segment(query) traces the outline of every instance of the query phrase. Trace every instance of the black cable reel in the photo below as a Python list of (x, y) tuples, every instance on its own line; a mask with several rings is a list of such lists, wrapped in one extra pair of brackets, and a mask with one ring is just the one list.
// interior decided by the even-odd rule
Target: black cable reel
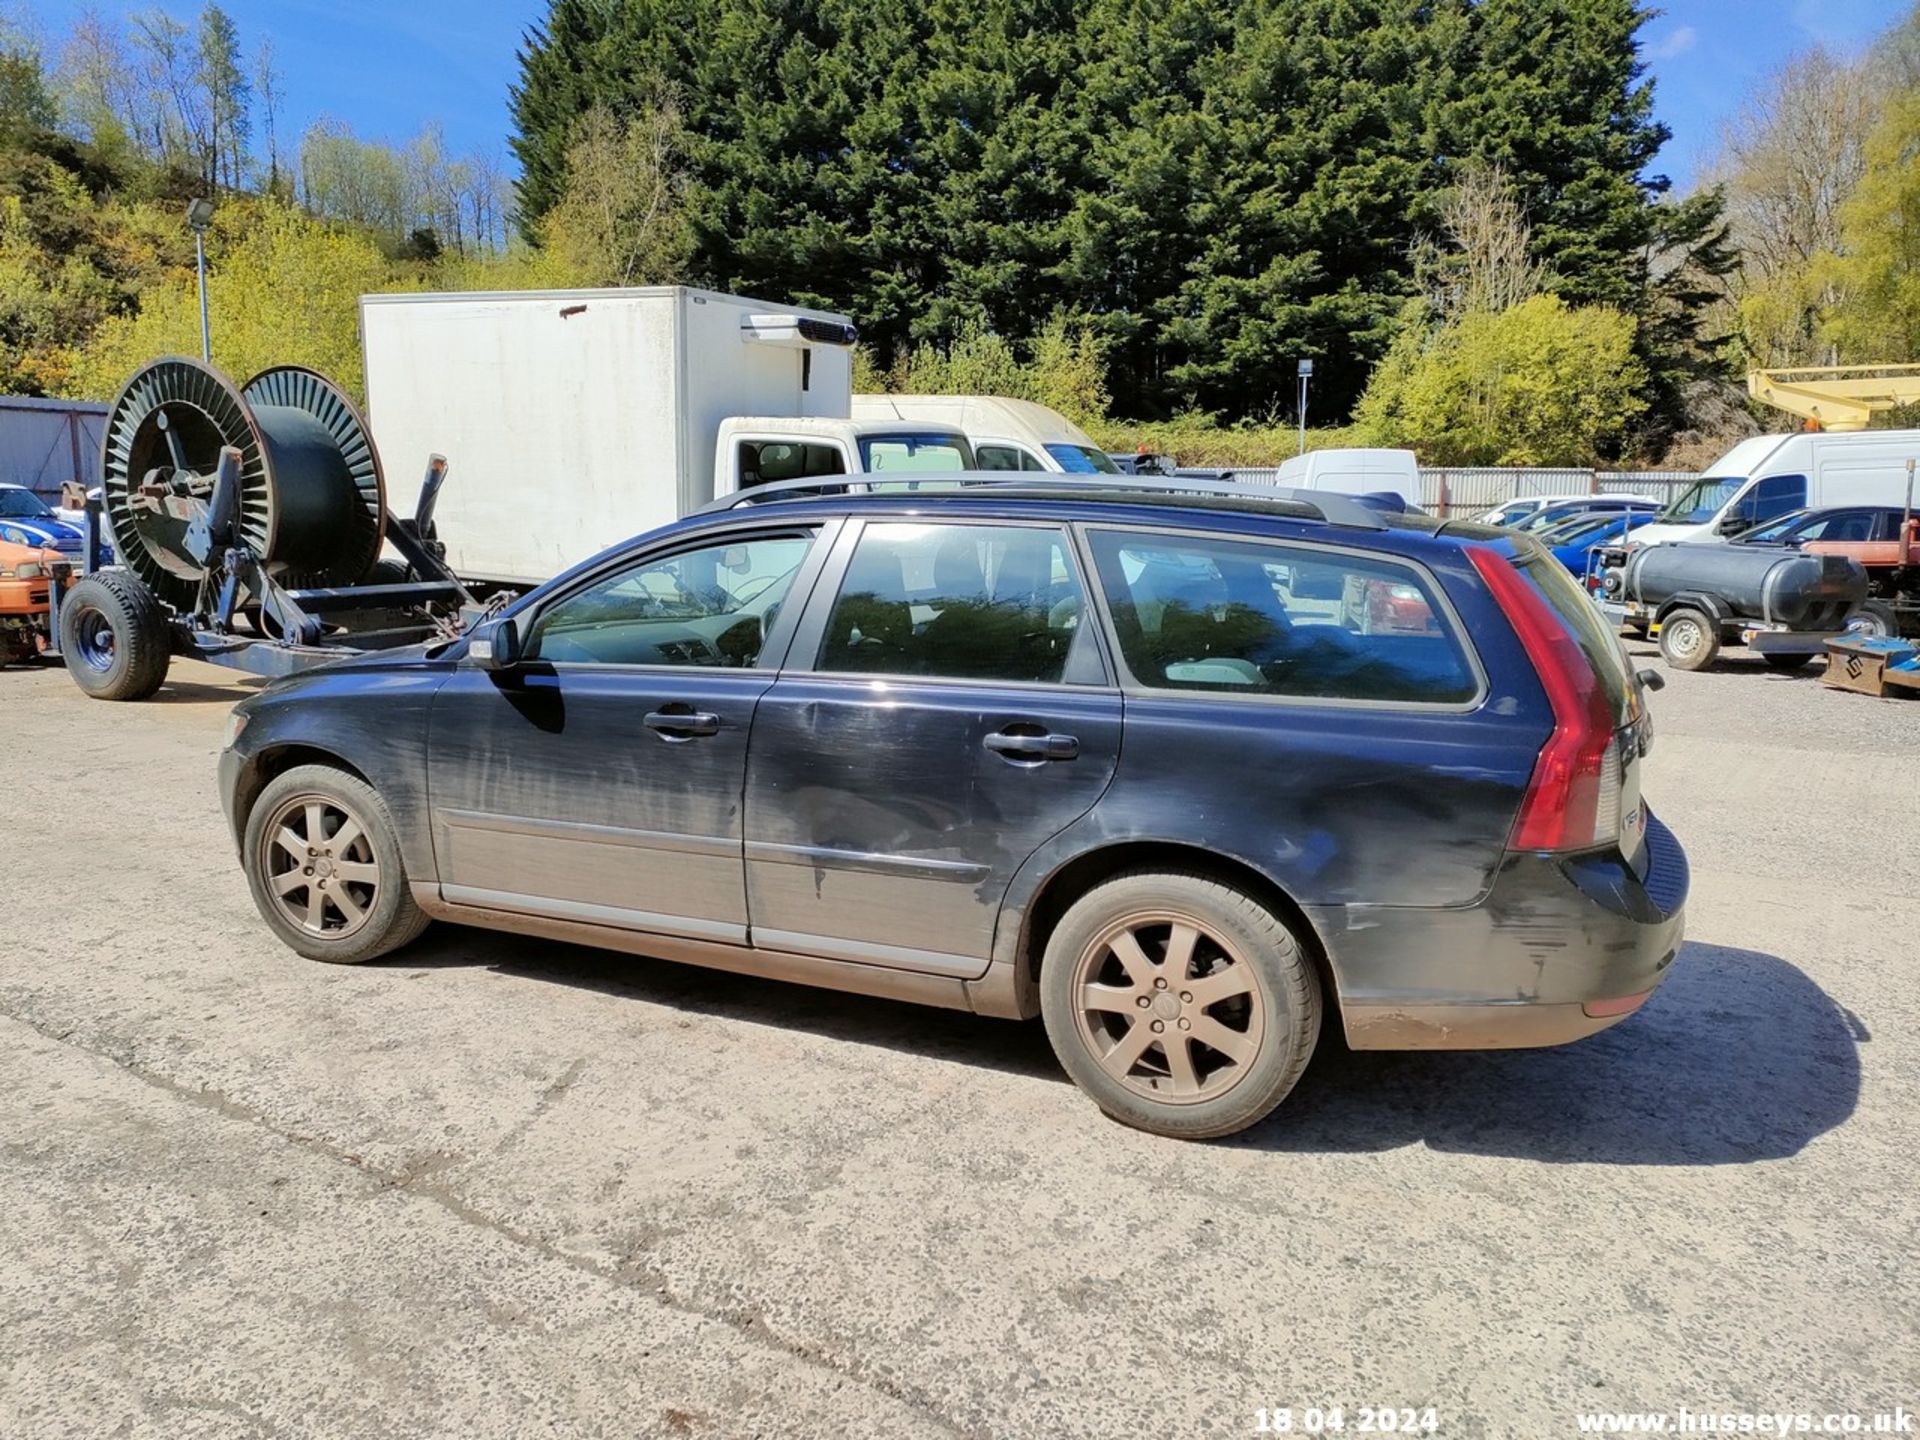
[(118, 554), (161, 598), (181, 611), (193, 608), (218, 557), (198, 558), (188, 533), (205, 515), (223, 449), (240, 452), (240, 484), (234, 514), (234, 537), (281, 586), (349, 586), (364, 580), (381, 554), (386, 524), (385, 479), (364, 418), (337, 385), (316, 372), (299, 366), (272, 367), (240, 386), (212, 366), (186, 357), (165, 357), (135, 372), (111, 407), (103, 440), (103, 503)]

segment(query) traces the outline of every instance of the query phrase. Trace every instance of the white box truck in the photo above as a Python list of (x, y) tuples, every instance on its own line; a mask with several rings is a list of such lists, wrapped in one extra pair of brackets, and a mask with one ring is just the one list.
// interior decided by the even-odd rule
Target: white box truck
[(450, 568), (465, 579), (507, 585), (534, 584), (626, 537), (668, 522), (720, 495), (766, 481), (848, 473), (923, 473), (970, 469), (974, 458), (957, 427), (851, 420), (851, 359), (857, 333), (846, 317), (685, 287), (616, 290), (368, 295), (360, 303), (369, 423), (387, 468), (422, 465), (431, 453), (448, 456), (449, 478), (435, 513)]

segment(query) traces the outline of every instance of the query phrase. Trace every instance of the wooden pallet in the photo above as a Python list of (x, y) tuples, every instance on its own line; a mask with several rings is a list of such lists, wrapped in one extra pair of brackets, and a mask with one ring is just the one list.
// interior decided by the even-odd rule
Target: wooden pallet
[(1826, 645), (1828, 660), (1823, 680), (1828, 686), (1878, 697), (1897, 694), (1920, 696), (1920, 650), (1913, 641), (1878, 637), (1849, 637), (1829, 640)]

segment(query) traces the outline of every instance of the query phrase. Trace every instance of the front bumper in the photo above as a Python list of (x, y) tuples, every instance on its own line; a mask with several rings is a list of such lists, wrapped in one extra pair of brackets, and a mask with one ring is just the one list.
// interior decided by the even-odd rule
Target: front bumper
[(243, 829), (240, 816), (241, 798), (241, 784), (248, 757), (238, 749), (230, 746), (220, 752), (217, 763), (218, 784), (223, 812), (237, 847), (243, 843)]
[(1474, 906), (1445, 910), (1358, 906), (1318, 908), (1309, 912), (1326, 943), (1349, 1045), (1356, 1049), (1496, 1049), (1557, 1045), (1595, 1033), (1632, 1013), (1665, 978), (1682, 940), (1690, 877), (1684, 852), (1671, 832), (1649, 812), (1646, 844), (1632, 863), (1615, 853), (1568, 857), (1518, 853), (1507, 858), (1488, 893)]

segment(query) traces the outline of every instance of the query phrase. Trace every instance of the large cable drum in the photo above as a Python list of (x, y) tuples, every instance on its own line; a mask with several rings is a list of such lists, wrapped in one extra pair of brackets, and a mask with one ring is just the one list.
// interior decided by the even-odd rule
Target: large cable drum
[(102, 467), (104, 502), (122, 559), (164, 598), (180, 607), (190, 605), (207, 568), (187, 547), (187, 533), (202, 503), (210, 499), (221, 449), (234, 446), (241, 455), (241, 484), (235, 524), (240, 538), (278, 579), (297, 585), (345, 585), (360, 582), (378, 556), (384, 540), (385, 496), (382, 472), (364, 420), (341, 390), (317, 372), (293, 366), (268, 368), (241, 387), (215, 368), (187, 357), (167, 357), (150, 363), (133, 376), (116, 399), (105, 426)]

